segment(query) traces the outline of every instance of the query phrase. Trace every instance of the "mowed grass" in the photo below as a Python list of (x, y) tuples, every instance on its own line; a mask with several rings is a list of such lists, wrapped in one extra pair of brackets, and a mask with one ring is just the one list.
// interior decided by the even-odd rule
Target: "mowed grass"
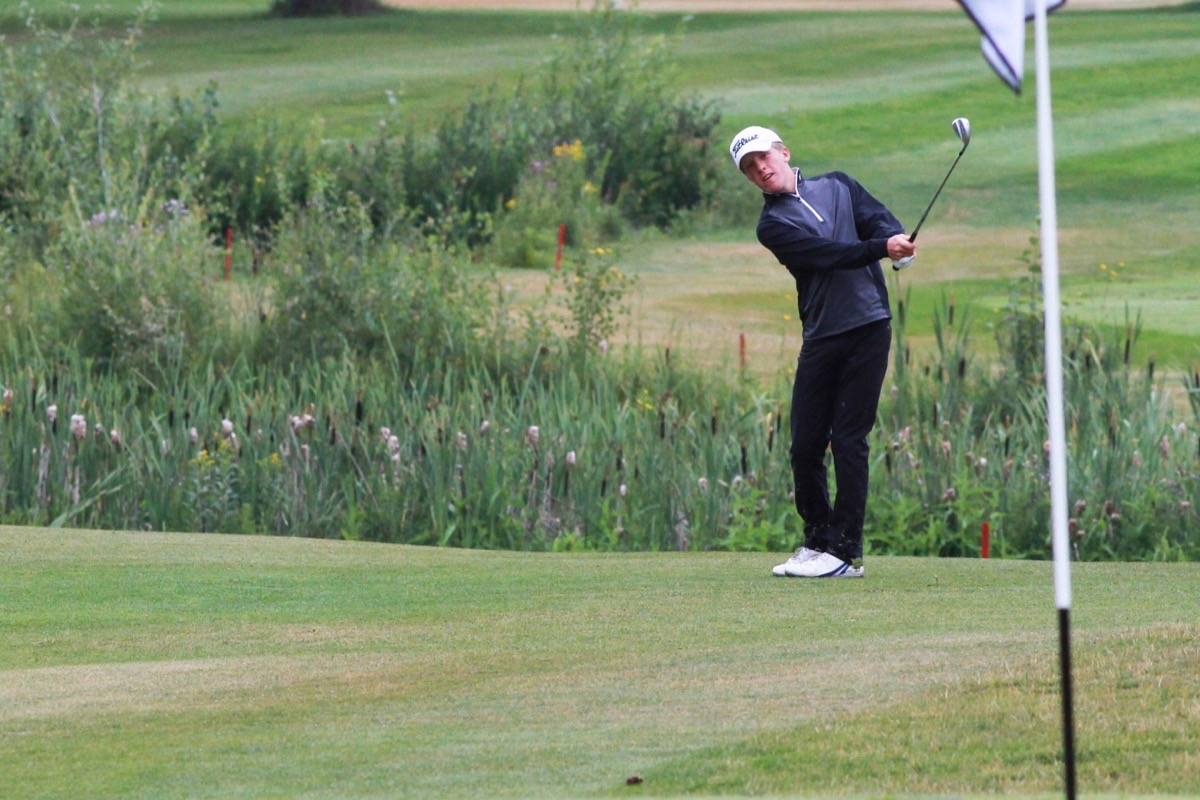
[[(974, 140), (922, 234), (919, 264), (900, 278), (902, 293), (912, 289), (915, 308), (929, 308), (944, 294), (958, 297), (981, 325), (995, 319), (1011, 278), (1026, 270), (1019, 257), (1036, 229), (1037, 208), (1032, 42), (1027, 49), (1026, 92), (1014, 98), (983, 63), (974, 27), (951, 3), (945, 12), (882, 11), (643, 14), (644, 29), (669, 36), (678, 83), (712, 100), (723, 113), (713, 157), (727, 167), (723, 143), (746, 123), (766, 123), (780, 131), (792, 146), (794, 163), (810, 175), (839, 168), (856, 176), (912, 227), (958, 148), (948, 123), (959, 115), (973, 120)], [(1123, 328), (1126, 302), (1146, 328), (1135, 358), (1178, 369), (1200, 362), (1200, 300), (1191, 286), (1200, 285), (1200, 192), (1200, 103), (1193, 87), (1200, 70), (1200, 3), (1161, 9), (1097, 11), (1067, 7), (1051, 18), (1061, 264), (1067, 316)], [(152, 89), (195, 91), (216, 80), (225, 117), (238, 125), (273, 117), (299, 127), (320, 119), (320, 136), (351, 139), (369, 135), (394, 90), (405, 121), (420, 132), (494, 85), (503, 91), (544, 62), (574, 26), (572, 14), (517, 11), (396, 11), (364, 18), (287, 20), (266, 17), (267, 0), (165, 0), (145, 42), (143, 82)], [(621, 250), (622, 267), (643, 278), (628, 339), (690, 352), (705, 362), (726, 361), (742, 331), (765, 371), (790, 364), (800, 340), (790, 277), (754, 241), (756, 192), (729, 168), (724, 191), (744, 199), (690, 230), (700, 249), (674, 238), (634, 237)], [(910, 319), (914, 343), (928, 346), (933, 316), (919, 312)], [(16, 2), (0, 0), (0, 28), (17, 32)], [(105, 17), (114, 21), (137, 7), (134, 0), (116, 0)], [(538, 277), (514, 273), (505, 280), (536, 288)], [(981, 327), (977, 339), (990, 345), (991, 336)], [(47, 13), (63, 5), (35, 3)], [(1118, 280), (1099, 269), (1116, 267)]]
[[(727, 553), (572, 555), (483, 552), (278, 538), (0, 528), (0, 742), (6, 797), (537, 797), (703, 793), (803, 796), (1052, 795), (1059, 785), (1056, 644), (1049, 563), (868, 557), (866, 580), (811, 584), (769, 577), (776, 555)], [(1080, 781), (1088, 795), (1192, 795), (1200, 784), (1200, 683), (1196, 682), (1200, 573), (1196, 565), (1088, 563), (1074, 566)]]

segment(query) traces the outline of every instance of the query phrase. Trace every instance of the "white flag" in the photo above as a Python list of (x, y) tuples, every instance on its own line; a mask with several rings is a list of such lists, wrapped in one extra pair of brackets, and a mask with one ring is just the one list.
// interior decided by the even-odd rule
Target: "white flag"
[[(997, 75), (1015, 92), (1020, 93), (1023, 71), (1025, 32), (1025, 23), (1034, 17), (1036, 0), (958, 0), (982, 34), (982, 53)], [(1062, 6), (1067, 0), (1043, 0), (1048, 13)]]

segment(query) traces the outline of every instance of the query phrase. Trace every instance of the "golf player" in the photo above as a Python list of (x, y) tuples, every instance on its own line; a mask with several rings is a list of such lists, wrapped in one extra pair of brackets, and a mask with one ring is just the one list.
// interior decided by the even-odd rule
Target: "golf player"
[[(879, 260), (886, 255), (896, 261), (917, 251), (892, 213), (855, 180), (840, 171), (808, 178), (790, 165), (790, 151), (774, 131), (753, 125), (736, 134), (729, 148), (734, 164), (763, 194), (764, 204), (757, 226), (757, 238), (795, 278), (803, 337), (794, 383), (790, 416), (792, 433), (790, 456), (797, 510), (805, 524), (805, 543), (785, 563), (774, 566), (773, 575), (812, 578), (862, 577), (863, 526), (868, 486), (868, 435), (874, 424), (891, 342), (889, 297)], [(825, 451), (832, 448), (836, 479), (836, 502), (830, 505)]]

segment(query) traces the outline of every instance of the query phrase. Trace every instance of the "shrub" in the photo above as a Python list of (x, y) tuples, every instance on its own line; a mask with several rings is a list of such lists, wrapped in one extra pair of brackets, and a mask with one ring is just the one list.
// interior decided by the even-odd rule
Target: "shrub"
[(321, 197), (290, 215), (281, 229), (273, 261), (271, 309), (266, 317), (258, 360), (283, 364), (349, 355), (390, 359), (403, 375), (421, 374), (433, 365), (451, 365), (482, 352), (495, 317), (484, 285), (456, 250), (443, 250), (439, 243), (407, 240), (375, 241), (367, 207), (359, 203), (346, 206), (330, 205)]
[(493, 253), (498, 263), (519, 267), (547, 267), (554, 261), (559, 225), (565, 226), (564, 244), (582, 250), (596, 248), (619, 237), (622, 230), (620, 214), (615, 207), (602, 202), (598, 186), (589, 179), (586, 166), (586, 147), (580, 140), (555, 146), (540, 159), (534, 159), (512, 198), (505, 203), (505, 212), (496, 223)]
[(89, 30), (77, 17), (63, 30), (48, 29), (31, 10), (26, 19), (28, 38), (18, 46), (5, 44), (0, 64), (0, 168), (0, 219), (10, 219), (22, 240), (22, 248), (39, 255), (69, 223), (70, 204), (94, 213), (115, 211), (131, 219), (151, 194), (161, 200), (186, 195), (197, 174), (196, 166), (215, 122), (215, 97), (208, 91), (197, 101), (174, 98), (162, 103), (131, 87), (137, 45), (145, 19), (145, 10), (129, 24), (125, 38), (105, 37), (96, 22)]
[(252, 237), (259, 249), (267, 248), (279, 223), (290, 209), (304, 204), (329, 171), (314, 130), (286, 128), (271, 119), (243, 129), (217, 128), (203, 164), (203, 174), (198, 192), (206, 204), (210, 231), (217, 237), (230, 225), (242, 236)]
[(709, 149), (709, 139), (720, 118), (712, 103), (690, 95), (684, 95), (674, 88), (664, 39), (639, 36), (635, 16), (615, 10), (611, 3), (600, 3), (584, 18), (568, 45), (559, 50), (542, 73), (541, 93), (556, 141), (582, 140), (588, 146), (588, 169), (606, 201), (617, 203), (627, 218), (635, 224), (667, 226), (681, 210), (698, 205), (719, 159)]
[(119, 211), (101, 211), (65, 229), (47, 257), (47, 266), (61, 277), (58, 337), (59, 344), (74, 348), (101, 366), (156, 375), (159, 367), (206, 354), (223, 338), (216, 314), (217, 305), (213, 285), (219, 262), (198, 217), (190, 213), (182, 202), (173, 198), (159, 207), (143, 208), (138, 216), (126, 219)]

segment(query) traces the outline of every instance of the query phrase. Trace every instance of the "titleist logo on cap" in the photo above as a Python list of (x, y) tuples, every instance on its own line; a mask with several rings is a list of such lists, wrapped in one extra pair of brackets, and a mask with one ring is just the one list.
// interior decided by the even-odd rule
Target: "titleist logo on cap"
[(759, 138), (759, 134), (756, 133), (750, 136), (741, 138), (734, 142), (732, 148), (732, 152), (735, 157), (746, 144)]

